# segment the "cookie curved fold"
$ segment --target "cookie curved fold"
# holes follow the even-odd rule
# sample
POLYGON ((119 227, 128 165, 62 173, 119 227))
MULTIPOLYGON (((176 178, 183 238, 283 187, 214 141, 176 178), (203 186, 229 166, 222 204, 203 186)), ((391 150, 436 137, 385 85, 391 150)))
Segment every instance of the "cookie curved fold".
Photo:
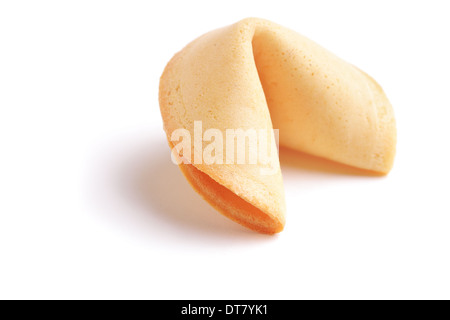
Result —
MULTIPOLYGON (((181 128, 188 130, 194 138, 195 121, 202 121, 202 130, 217 129, 226 136, 226 129, 265 130, 276 128, 280 130, 280 145, 352 166, 381 173, 388 173, 392 166, 395 153, 396 131, 392 107, 379 85, 365 73, 303 36, 269 21, 253 18, 249 18, 232 25, 208 33, 193 41, 173 57, 166 67, 160 82, 160 107, 166 133, 171 147, 176 143, 172 139, 172 132, 181 128)), ((270 162, 251 164, 209 164, 192 161, 195 156, 202 158, 202 152, 192 146, 190 159, 180 165, 181 170, 192 185, 207 201, 223 214, 243 225, 259 232, 268 233, 281 232, 285 223, 285 211, 284 192, 277 153, 270 154, 270 162), (272 174, 261 174, 261 169, 273 168, 272 174)), ((270 149, 276 148, 275 138, 272 133, 265 141, 270 149)), ((246 150, 247 154, 255 151, 246 150)))

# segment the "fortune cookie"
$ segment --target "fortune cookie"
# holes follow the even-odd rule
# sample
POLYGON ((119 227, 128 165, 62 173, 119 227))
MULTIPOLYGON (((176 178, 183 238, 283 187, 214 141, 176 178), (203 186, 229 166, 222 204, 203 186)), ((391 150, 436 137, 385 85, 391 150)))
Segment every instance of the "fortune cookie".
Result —
MULTIPOLYGON (((200 135, 212 128, 217 141, 217 134, 222 133, 224 138, 228 129, 270 131, 257 145, 264 145, 269 150, 277 150, 276 136, 272 129, 279 129, 279 145, 351 166, 384 174, 388 173, 393 165, 396 141, 396 127, 392 107, 382 89, 371 77, 356 67, 344 61, 311 40, 293 31, 266 20, 249 18, 232 25, 212 31, 196 39, 175 55, 167 65, 161 77, 159 96, 161 113, 170 148, 174 148, 180 140, 174 141, 174 132, 181 128, 191 134, 192 149, 177 153, 182 160, 179 165, 183 173, 196 191, 221 213, 244 226, 256 231, 270 234, 282 231, 285 224, 285 197, 278 155, 275 151, 268 153, 268 161, 258 161, 254 163, 231 163, 228 153, 222 160, 211 163, 204 161, 204 149, 195 148, 192 137, 198 134, 198 124, 202 124, 200 135)), ((259 151, 244 146, 247 157, 259 151)))

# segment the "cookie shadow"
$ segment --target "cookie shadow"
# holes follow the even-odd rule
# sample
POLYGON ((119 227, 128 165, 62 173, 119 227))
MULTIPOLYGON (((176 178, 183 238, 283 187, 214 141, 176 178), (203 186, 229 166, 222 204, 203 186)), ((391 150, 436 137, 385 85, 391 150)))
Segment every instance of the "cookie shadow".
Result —
MULTIPOLYGON (((113 146, 113 150, 106 153, 99 166, 107 167, 101 181, 100 191, 107 194, 106 200, 103 204, 103 212, 114 216, 122 228, 132 232, 139 232, 154 242, 164 241, 178 243, 186 239, 188 244, 193 241, 214 245, 220 243, 226 245, 233 243, 270 241, 278 237, 260 234, 249 230, 223 216, 208 204, 189 184, 177 166, 171 161, 169 148, 164 137, 152 139, 129 139, 135 142, 124 141, 113 146), (111 165, 111 158, 115 159, 115 163, 111 165)), ((311 180, 322 183, 330 180, 330 174, 336 176, 381 176, 375 173, 350 167, 281 147, 280 154, 281 167, 287 170, 287 179, 297 180, 298 174, 307 176, 304 182, 311 180)))
POLYGON ((181 238, 203 238, 221 240, 226 241, 268 239, 272 237, 253 232, 233 222, 216 211, 197 193, 193 189, 184 177, 177 165, 171 161, 170 150, 166 142, 161 139, 146 143, 129 154, 129 158, 123 163, 120 169, 121 175, 126 183, 121 183, 128 200, 140 206, 147 214, 151 216, 148 222, 149 232, 158 234, 164 237, 181 238))

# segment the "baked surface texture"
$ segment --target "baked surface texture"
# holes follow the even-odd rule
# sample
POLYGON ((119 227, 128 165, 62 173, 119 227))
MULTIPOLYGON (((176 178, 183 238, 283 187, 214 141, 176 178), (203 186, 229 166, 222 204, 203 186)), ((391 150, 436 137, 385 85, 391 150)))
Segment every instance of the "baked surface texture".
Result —
MULTIPOLYGON (((202 121, 203 131, 211 128, 220 130, 224 136, 227 129, 270 129, 275 128, 280 130, 280 145, 293 149, 366 170, 387 174, 392 167, 395 154, 396 128, 392 107, 380 86, 366 74, 302 35, 266 20, 249 18, 232 25, 210 32, 196 39, 175 55, 166 67, 160 82, 160 108, 170 147, 172 131, 181 128, 189 130, 194 138, 194 121, 202 121)), ((270 234, 280 232, 285 224, 285 209, 284 191, 278 155, 274 154, 270 160, 270 166, 266 163, 246 164, 181 164, 180 168, 193 187, 222 214, 243 225, 256 231, 270 234), (261 168, 274 167, 274 174, 267 175, 261 174, 261 168)), ((270 135, 267 140, 269 148, 276 148, 275 136, 270 135)), ((192 159, 199 151, 192 148, 192 159)))

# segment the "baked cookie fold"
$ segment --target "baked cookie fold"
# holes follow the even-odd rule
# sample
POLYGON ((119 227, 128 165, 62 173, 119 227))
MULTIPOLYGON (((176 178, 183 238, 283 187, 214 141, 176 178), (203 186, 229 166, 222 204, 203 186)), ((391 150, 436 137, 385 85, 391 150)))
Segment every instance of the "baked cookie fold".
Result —
MULTIPOLYGON (((226 138, 228 129, 254 130, 260 132, 265 131, 269 133, 258 140, 257 146, 267 148, 265 161, 258 160, 254 163, 233 163, 234 155, 225 154, 222 162, 210 163, 204 159, 204 148, 196 148, 193 142, 190 152, 178 153, 183 161, 180 168, 193 187, 212 205, 221 213, 244 226, 263 233, 276 233, 281 231, 285 224, 285 209, 284 191, 278 156, 276 152, 277 144, 272 128, 280 129, 280 145, 359 168, 386 174, 391 169, 395 153, 396 131, 393 110, 381 87, 364 72, 344 61, 304 36, 266 20, 251 18, 208 33, 196 39, 175 55, 166 67, 160 81, 159 101, 165 130, 171 147, 175 147, 174 132, 181 128, 190 133, 191 139, 200 133, 197 124, 201 123, 201 135, 210 129, 226 138)), ((246 160, 259 151, 245 146, 246 160)))

